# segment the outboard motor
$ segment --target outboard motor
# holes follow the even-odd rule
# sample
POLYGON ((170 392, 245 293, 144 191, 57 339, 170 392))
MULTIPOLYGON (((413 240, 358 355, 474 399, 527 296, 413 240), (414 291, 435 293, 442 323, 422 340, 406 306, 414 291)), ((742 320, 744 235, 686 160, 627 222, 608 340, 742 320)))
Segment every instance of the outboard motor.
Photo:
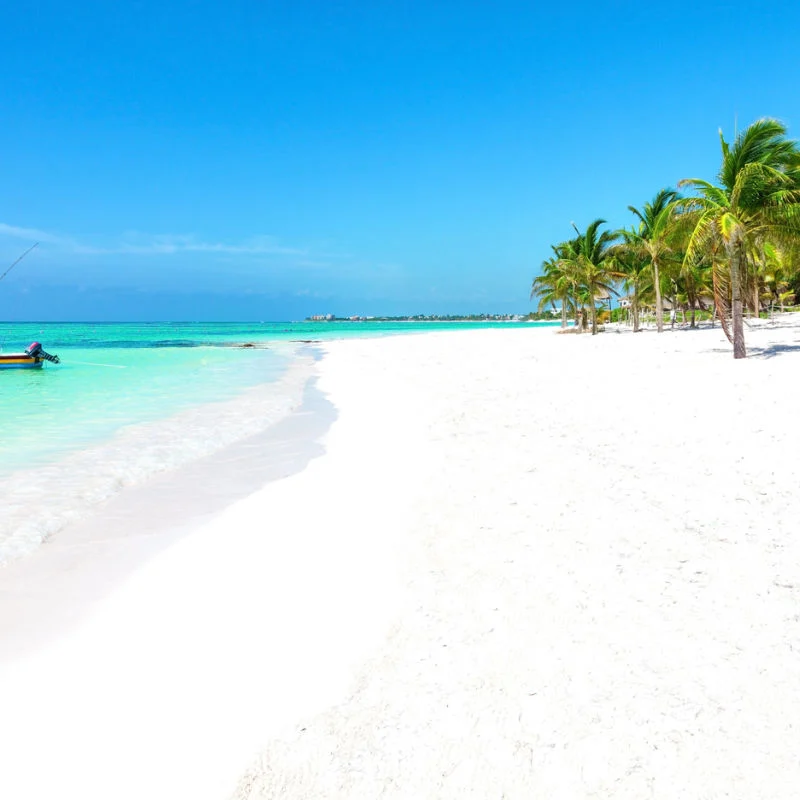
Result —
POLYGON ((39 358, 56 364, 60 363, 59 357, 45 352, 39 342, 33 342, 25 351, 26 355, 35 358, 39 358))

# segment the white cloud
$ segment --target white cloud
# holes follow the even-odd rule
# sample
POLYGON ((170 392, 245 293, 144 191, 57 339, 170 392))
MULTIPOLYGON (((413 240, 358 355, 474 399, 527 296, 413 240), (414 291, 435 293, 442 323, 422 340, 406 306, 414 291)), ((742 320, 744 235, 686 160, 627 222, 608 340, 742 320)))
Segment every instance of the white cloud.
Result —
POLYGON ((23 227, 0 223, 0 237, 5 237, 45 243, 59 250, 81 255, 116 255, 167 256, 182 253, 195 253, 266 256, 293 256, 304 257, 310 255, 307 249, 283 245, 274 236, 256 236, 239 243, 215 242, 204 241, 192 235, 162 235, 152 236, 135 232, 129 233, 112 243, 89 243, 34 228, 23 227))
MULTIPOLYGON (((132 230, 121 232, 115 239, 95 237, 79 238, 45 230, 0 222, 0 243, 9 261, 26 246, 39 242, 42 256, 50 252, 49 266, 57 265, 60 275, 68 256, 78 257, 81 274, 96 283, 112 280, 127 285, 137 285, 146 274, 150 283, 171 284, 190 271, 192 286, 217 285, 223 269, 227 286, 249 284, 257 274, 259 280, 270 280, 273 286, 290 286, 298 276, 304 276, 304 284, 313 276, 313 281, 333 281, 336 285, 357 287, 360 292, 366 286, 379 286, 385 292, 387 284, 394 291, 405 282, 405 271, 399 265, 366 261, 348 253, 340 252, 329 242, 300 247, 284 243, 274 236, 260 235, 234 242, 208 240, 193 234, 168 234, 154 235, 132 230)), ((44 263, 41 274, 45 274, 48 266, 44 263)), ((310 296, 319 296, 315 290, 310 296)))
POLYGON ((10 225, 4 223, 0 223, 0 236, 22 239, 31 242, 38 241, 52 244, 63 245, 72 244, 71 240, 69 240, 51 233, 37 229, 10 225))

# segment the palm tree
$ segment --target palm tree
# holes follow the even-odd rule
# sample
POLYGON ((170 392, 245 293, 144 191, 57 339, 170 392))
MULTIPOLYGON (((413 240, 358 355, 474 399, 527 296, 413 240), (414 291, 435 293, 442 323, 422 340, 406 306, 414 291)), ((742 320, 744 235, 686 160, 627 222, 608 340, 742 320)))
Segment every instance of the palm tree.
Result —
POLYGON ((568 259, 579 277, 581 287, 585 296, 584 302, 589 306, 591 316, 592 336, 597 334, 597 315, 596 300, 616 293, 612 280, 621 274, 615 270, 614 257, 612 245, 620 237, 617 231, 607 231, 599 232, 599 228, 607 222, 602 219, 596 219, 588 227, 584 234, 572 223, 578 237, 569 244, 571 252, 568 259))
POLYGON ((680 289, 686 301, 686 305, 690 312, 690 328, 696 328, 696 313, 698 308, 705 310, 703 298, 708 298, 711 294, 708 280, 709 272, 704 262, 688 262, 682 258, 678 280, 680 289))
POLYGON ((688 243, 697 221, 695 213, 686 210, 673 203, 672 233, 669 241, 671 250, 668 258, 673 286, 683 308, 684 323, 687 309, 690 313, 690 328, 696 328, 696 312, 698 308, 705 309, 703 299, 711 297, 709 259, 690 261, 685 258, 688 243))
POLYGON ((663 188, 659 191, 651 202, 647 203, 641 211, 633 206, 627 207, 639 220, 638 230, 631 232, 630 238, 632 246, 638 246, 643 254, 647 257, 652 268, 652 278, 655 297, 657 330, 660 334, 663 330, 663 303, 661 281, 661 268, 666 258, 672 251, 672 240, 674 233, 673 203, 680 197, 675 190, 663 188))
MULTIPOLYGON (((558 257, 552 257, 542 263, 542 274, 533 279, 530 298, 539 297, 538 311, 542 312, 549 304, 554 310, 556 302, 560 302, 561 318, 561 328, 567 328, 567 315, 572 287, 571 277, 564 268, 563 262, 558 257)), ((552 248, 557 253, 558 246, 552 248)))
POLYGON ((786 301, 794 294, 789 289, 789 281, 788 260, 784 252, 770 243, 766 243, 763 249, 761 266, 766 294, 771 310, 778 302, 783 312, 786 301))
POLYGON ((710 253, 714 278, 716 308, 726 334, 732 342, 734 359, 746 357, 743 324, 742 279, 744 270, 755 251, 765 243, 795 242, 800 234, 800 193, 795 175, 799 157, 795 142, 787 139, 785 126, 776 120, 762 119, 754 123, 737 136, 732 146, 727 143, 720 130, 722 161, 718 177, 719 187, 701 179, 684 179, 678 186, 689 186, 698 193, 696 197, 678 202, 682 208, 696 212, 696 221, 686 249, 685 261, 696 261, 710 253), (732 323, 732 336, 728 326, 729 316, 732 323))
POLYGON ((621 275, 623 288, 629 293, 633 327, 633 332, 640 332, 640 313, 641 303, 646 286, 646 273, 650 265, 638 243, 636 229, 621 229, 619 233, 622 240, 613 247, 614 258, 617 272, 621 275))

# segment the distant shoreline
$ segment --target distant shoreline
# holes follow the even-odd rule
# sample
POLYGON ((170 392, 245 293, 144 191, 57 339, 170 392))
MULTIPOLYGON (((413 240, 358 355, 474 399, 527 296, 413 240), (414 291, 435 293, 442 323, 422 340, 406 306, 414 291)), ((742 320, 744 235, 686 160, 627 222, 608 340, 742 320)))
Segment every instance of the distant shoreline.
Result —
POLYGON ((428 315, 402 316, 361 316, 339 317, 332 315, 316 315, 304 318, 304 322, 423 322, 427 323, 446 322, 473 322, 477 323, 486 322, 537 322, 554 323, 559 321, 556 317, 544 316, 531 314, 527 315, 472 315, 468 316, 428 315))

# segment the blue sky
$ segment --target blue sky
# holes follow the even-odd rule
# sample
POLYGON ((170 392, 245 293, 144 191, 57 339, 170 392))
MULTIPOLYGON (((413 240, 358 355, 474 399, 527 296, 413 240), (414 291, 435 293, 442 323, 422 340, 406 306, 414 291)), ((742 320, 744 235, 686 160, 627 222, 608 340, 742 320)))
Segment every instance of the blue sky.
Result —
POLYGON ((530 282, 553 243, 598 216, 616 226, 630 223, 627 204, 641 205, 661 187, 685 177, 714 178, 719 154, 718 127, 728 133, 764 115, 779 117, 799 137, 797 40, 800 6, 734 2, 613 3, 427 2, 306 2, 302 0, 205 2, 31 2, 6 6, 0 31, 2 191, 0 195, 0 256, 7 265, 33 241, 42 242, 0 285, 0 319, 298 319, 310 314, 526 312, 530 282))

